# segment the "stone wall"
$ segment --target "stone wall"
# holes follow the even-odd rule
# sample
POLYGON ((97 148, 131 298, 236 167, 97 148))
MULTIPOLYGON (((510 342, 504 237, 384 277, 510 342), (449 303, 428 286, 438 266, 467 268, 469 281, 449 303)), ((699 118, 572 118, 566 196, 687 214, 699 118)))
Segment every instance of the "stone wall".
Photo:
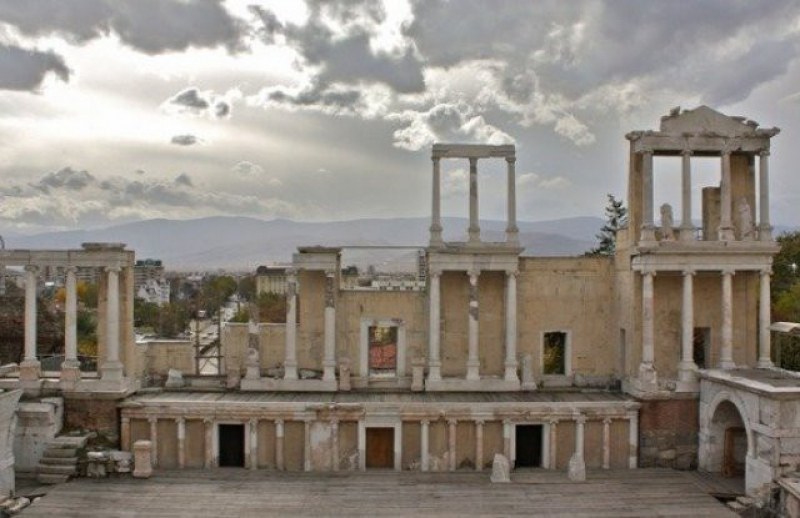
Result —
POLYGON ((111 446, 117 447, 119 442, 119 417, 117 405, 120 399, 100 399, 97 394, 89 394, 73 393, 65 395, 64 402, 64 423, 66 428, 87 430, 96 432, 98 436, 97 440, 111 446))
POLYGON ((14 447, 16 427, 17 421, 15 417, 19 399, 22 393, 20 390, 0 392, 0 498, 8 497, 14 494, 15 490, 15 456, 14 447))
POLYGON ((14 453, 16 470, 20 472, 34 472, 47 445, 61 430, 64 423, 65 405, 61 398, 43 398, 38 400, 23 401, 19 403, 16 412, 16 425, 14 433, 14 453))
POLYGON ((698 436, 699 428, 698 415, 699 411, 698 400, 693 398, 650 400, 641 401, 639 432, 639 467, 665 467, 686 470, 698 468, 698 436))

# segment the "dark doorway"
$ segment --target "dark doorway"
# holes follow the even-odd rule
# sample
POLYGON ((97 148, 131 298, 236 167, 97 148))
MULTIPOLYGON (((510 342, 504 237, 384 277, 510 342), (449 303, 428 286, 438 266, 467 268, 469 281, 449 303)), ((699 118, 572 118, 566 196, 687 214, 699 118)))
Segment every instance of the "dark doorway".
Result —
POLYGON ((542 443, 543 425, 516 425, 516 456, 515 467, 541 467, 542 455, 542 443))
POLYGON ((219 431, 219 467, 244 467, 244 449, 245 433, 243 424, 219 424, 218 433, 219 431))
POLYGON ((696 365, 701 369, 705 369, 709 368, 708 362, 710 358, 711 332, 710 327, 695 327, 693 331, 693 359, 696 365))
POLYGON ((366 468, 385 468, 392 469, 394 466, 394 428, 366 428, 366 468))

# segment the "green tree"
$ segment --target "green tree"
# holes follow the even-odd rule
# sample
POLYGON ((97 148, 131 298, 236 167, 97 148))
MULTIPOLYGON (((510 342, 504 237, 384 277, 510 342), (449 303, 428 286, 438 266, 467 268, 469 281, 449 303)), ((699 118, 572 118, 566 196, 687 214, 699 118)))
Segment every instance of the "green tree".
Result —
POLYGON ((257 302, 259 322, 270 323, 286 323, 286 313, 287 309, 285 296, 274 293, 261 293, 258 297, 257 302))
MULTIPOLYGON (((788 232, 778 236, 777 241, 780 246, 780 250, 773 260, 773 273, 771 281, 772 297, 773 302, 777 302, 780 297, 786 292, 791 290, 794 285, 800 281, 800 237, 800 231, 788 232)), ((773 310, 778 309, 773 306, 773 310)))
POLYGON ((611 194, 607 194, 608 199, 608 203, 605 210, 606 219, 606 223, 601 229, 600 233, 595 236, 599 242, 598 246, 588 251, 585 255, 590 256, 613 256, 616 250, 616 243, 617 231, 627 225, 628 215, 627 209, 623 204, 623 200, 618 200, 611 194))
POLYGON ((215 315, 228 298, 237 292, 237 282, 232 276, 216 276, 208 278, 204 283, 201 290, 199 302, 199 309, 205 309, 208 316, 215 315))
POLYGON ((251 301, 256 301, 256 279, 255 275, 249 275, 240 279, 238 283, 238 293, 244 300, 251 301))

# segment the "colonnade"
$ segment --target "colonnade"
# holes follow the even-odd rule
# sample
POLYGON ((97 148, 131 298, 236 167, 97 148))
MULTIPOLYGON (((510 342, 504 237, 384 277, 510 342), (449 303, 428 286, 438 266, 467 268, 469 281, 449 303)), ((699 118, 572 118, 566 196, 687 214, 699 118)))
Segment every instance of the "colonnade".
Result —
MULTIPOLYGON (((679 380, 688 383, 696 381, 696 373, 698 368, 693 359, 694 333, 694 293, 693 284, 697 269, 686 269, 681 272, 682 276, 681 336, 681 356, 678 366, 679 380)), ((642 361, 639 372, 654 372, 655 347, 654 282, 656 271, 646 269, 641 272, 642 278, 642 361)), ((721 345, 718 368, 723 369, 732 369, 736 367, 733 356, 733 278, 736 272, 732 269, 724 269, 720 271, 721 287, 721 323, 719 331, 721 345)), ((758 368, 772 367, 770 335, 770 269, 764 269, 759 272, 759 331, 758 368)))
MULTIPOLYGON (((731 210, 732 206, 731 163, 731 155, 736 147, 736 140, 726 144, 721 151, 720 218, 718 240, 726 241, 735 240, 731 210)), ((656 241, 653 207, 653 150, 645 148, 640 151, 642 159, 642 218, 641 241, 656 241)), ((691 176, 691 158, 694 152, 689 148, 681 150, 682 164, 681 184, 682 188, 681 205, 681 223, 679 229, 679 237, 681 241, 691 241, 695 239, 692 217, 691 176)), ((773 241, 769 213, 769 149, 758 151, 759 163, 758 240, 763 241, 773 241)), ((755 206, 750 208, 755 212, 755 206)))
MULTIPOLYGON (((506 271, 505 276, 505 342, 504 381, 519 383, 517 371, 518 364, 516 351, 517 347, 517 271, 506 271)), ((431 270, 429 274, 429 348, 428 381, 441 382, 441 279, 442 271, 431 270)), ((467 271, 469 283, 467 359, 466 366, 466 381, 480 381, 479 340, 479 302, 478 298, 480 270, 467 271)))

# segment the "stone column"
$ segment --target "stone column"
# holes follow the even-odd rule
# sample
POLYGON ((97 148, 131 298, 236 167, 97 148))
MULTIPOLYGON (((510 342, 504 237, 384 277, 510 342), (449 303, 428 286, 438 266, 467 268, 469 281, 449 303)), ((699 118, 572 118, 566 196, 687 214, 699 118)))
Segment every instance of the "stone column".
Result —
POLYGON ((722 153, 720 213, 719 240, 725 241, 734 240, 734 235, 731 217, 732 204, 731 199, 731 167, 730 163, 731 151, 727 147, 722 153))
POLYGON ((440 280, 441 272, 435 271, 429 271, 429 364, 428 381, 441 381, 440 341, 440 280))
POLYGON ((158 467, 158 456, 157 454, 158 450, 157 417, 149 417, 148 420, 150 428, 150 441, 152 446, 151 453, 151 463, 153 467, 158 467))
POLYGON ((311 457, 311 420, 307 417, 304 421, 304 471, 309 472, 312 470, 311 457))
POLYGON ((441 214, 440 206, 441 202, 440 187, 441 183, 440 174, 440 157, 432 157, 433 167, 432 207, 432 217, 430 229, 430 246, 434 247, 443 245, 442 233, 441 214))
POLYGON ((558 427, 558 420, 554 418, 549 421, 550 426, 549 429, 549 453, 550 457, 549 462, 549 469, 557 469, 557 449, 558 427))
POLYGON ((722 314, 721 347, 719 368, 724 369, 732 369, 736 367, 733 358, 733 307, 732 282, 734 271, 730 270, 722 270, 722 314))
POLYGON ((80 365, 77 355, 77 300, 76 277, 76 269, 73 265, 66 268, 65 305, 65 358, 61 366, 61 382, 72 383, 79 381, 81 377, 80 370, 80 365))
POLYGON ((276 439, 275 446, 275 457, 276 469, 280 471, 285 470, 284 461, 284 419, 275 419, 275 435, 276 439))
POLYGON ((331 271, 326 271, 324 322, 324 342, 323 381, 335 382, 336 352, 336 334, 335 323, 336 319, 335 300, 335 272, 331 271))
POLYGON ((480 381, 480 376, 479 372, 480 368, 479 354, 478 350, 479 344, 479 317, 478 294, 478 282, 479 272, 475 271, 468 272, 469 278, 469 301, 468 334, 468 354, 466 379, 470 381, 480 381))
POLYGON ((629 427, 629 468, 634 469, 638 467, 638 411, 632 411, 628 413, 629 427))
POLYGON ((284 379, 289 380, 298 380, 296 352, 297 307, 297 293, 298 287, 296 271, 290 270, 287 275, 287 290, 286 294, 287 306, 287 315, 285 333, 284 379))
POLYGON ((517 372, 518 365, 517 358, 517 280, 518 272, 514 271, 506 272, 506 296, 505 349, 506 354, 505 361, 505 372, 504 379, 508 382, 519 383, 519 378, 517 372))
POLYGON ((121 421, 120 442, 120 446, 122 451, 131 451, 130 436, 130 418, 126 416, 122 416, 120 420, 121 421))
POLYGON ((28 265, 24 267, 26 272, 25 291, 25 305, 24 318, 25 324, 24 347, 24 358, 20 365, 20 382, 37 382, 41 376, 41 364, 37 357, 37 279, 38 267, 32 265, 28 265))
POLYGON ((586 470, 584 456, 584 434, 586 418, 582 415, 575 417, 575 451, 569 462, 568 473, 568 478, 573 481, 584 481, 586 477, 586 470))
POLYGON ((421 467, 421 471, 426 472, 430 470, 429 449, 429 426, 430 422, 429 419, 422 419, 420 422, 420 426, 421 462, 420 460, 421 467))
POLYGON ((255 471, 258 467, 258 419, 252 417, 249 421, 249 430, 250 436, 249 447, 249 468, 255 471))
POLYGON ((331 463, 332 471, 338 472, 340 468, 339 439, 339 420, 335 418, 331 420, 331 463))
POLYGON ((204 467, 207 469, 214 467, 214 448, 213 443, 214 421, 210 418, 206 418, 203 420, 204 426, 204 467))
POLYGON ((186 447, 186 439, 185 441, 186 434, 185 423, 185 419, 181 417, 176 419, 177 435, 177 446, 178 468, 185 469, 186 447))
POLYGON ((475 421, 475 435, 476 439, 475 452, 475 467, 476 471, 483 471, 483 458, 484 452, 483 448, 484 434, 484 421, 479 419, 475 421))
POLYGON ((642 271, 642 359, 639 369, 639 381, 642 389, 654 389, 657 381, 654 363, 654 282, 655 272, 651 271, 642 271))
POLYGON ((611 418, 607 417, 603 419, 603 454, 602 469, 610 469, 610 432, 611 418))
POLYGON ((474 243, 480 242, 479 212, 478 195, 477 158, 469 158, 469 212, 470 222, 468 230, 469 242, 474 243))
POLYGON ((106 360, 101 368, 103 380, 114 381, 121 381, 123 376, 123 366, 119 359, 119 316, 120 312, 119 295, 119 267, 106 267, 107 281, 106 320, 106 360))
POLYGON ((759 320, 759 355, 757 365, 760 368, 768 368, 773 366, 771 359, 771 337, 770 333, 771 317, 770 269, 765 269, 760 272, 759 320))
POLYGON ((509 461, 513 469, 513 465, 511 453, 511 421, 508 419, 503 419, 503 451, 504 455, 509 461))
POLYGON ((692 151, 685 148, 682 152, 682 219, 679 236, 681 241, 692 241, 695 239, 694 232, 694 226, 692 222, 691 187, 691 159, 692 151))
POLYGON ((698 368, 693 359, 694 329, 693 292, 693 278, 696 273, 692 270, 684 270, 683 275, 682 308, 681 360, 679 364, 679 380, 686 383, 695 383, 697 380, 697 372, 698 368))
POLYGON ((456 470, 456 441, 457 419, 447 419, 448 429, 448 468, 451 472, 456 470))
POLYGON ((770 151, 765 149, 759 153, 759 226, 759 240, 764 241, 773 241, 772 228, 770 224, 769 205, 769 177, 768 162, 770 151))
POLYGON ((642 152, 642 222, 640 241, 656 241, 655 230, 653 220, 653 154, 651 150, 646 150, 642 152))
POLYGON ((506 233, 506 240, 508 244, 519 245, 519 239, 518 234, 519 232, 516 220, 516 196, 515 169, 516 156, 506 157, 507 167, 507 206, 508 218, 506 233))

